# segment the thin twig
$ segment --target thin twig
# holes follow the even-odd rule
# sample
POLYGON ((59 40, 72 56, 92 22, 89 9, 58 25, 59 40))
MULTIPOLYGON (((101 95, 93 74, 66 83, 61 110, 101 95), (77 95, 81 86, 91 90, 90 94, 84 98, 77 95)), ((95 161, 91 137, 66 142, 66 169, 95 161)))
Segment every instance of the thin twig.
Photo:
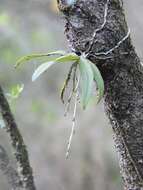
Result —
POLYGON ((72 127, 70 135, 68 142, 67 150, 66 154, 66 158, 70 157, 69 156, 69 152, 70 154, 71 147, 73 136, 75 133, 75 124, 76 120, 77 106, 79 93, 78 90, 80 80, 80 76, 79 76, 76 87, 75 92, 75 100, 74 109, 72 121, 72 127))
POLYGON ((0 112, 5 123, 7 132, 9 134, 11 141, 12 146, 14 150, 14 154, 17 162, 17 166, 18 166, 17 170, 19 174, 21 185, 24 190, 36 190, 36 188, 34 182, 32 171, 29 161, 28 153, 22 135, 21 135, 17 125, 12 114, 7 100, 6 99, 2 89, 0 85, 0 112))

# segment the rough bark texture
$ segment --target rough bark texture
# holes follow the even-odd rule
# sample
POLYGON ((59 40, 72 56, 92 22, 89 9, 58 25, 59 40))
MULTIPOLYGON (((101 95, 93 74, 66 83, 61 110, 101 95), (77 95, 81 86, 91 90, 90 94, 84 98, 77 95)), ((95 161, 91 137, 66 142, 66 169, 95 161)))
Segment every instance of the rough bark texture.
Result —
POLYGON ((66 27, 65 32, 72 50, 79 54, 86 52, 88 53, 88 58, 94 62, 99 67, 105 82, 105 106, 107 114, 111 122, 114 134, 115 145, 119 154, 121 172, 124 182, 124 188, 127 190, 139 190, 143 189, 143 81, 143 68, 131 42, 130 36, 119 45, 120 46, 109 53, 97 56, 97 52, 106 52, 117 45, 128 33, 128 28, 125 19, 122 2, 118 0, 109 0, 108 7, 106 24, 102 29, 97 32, 95 39, 90 49, 90 41, 95 30, 103 24, 105 10, 105 6, 108 0, 75 0, 73 5, 69 5, 67 0, 59 0, 59 9, 64 13, 66 21, 66 27))
POLYGON ((21 186, 19 182, 20 182, 20 179, 17 172, 10 162, 9 156, 8 155, 4 147, 0 145, 0 169, 5 177, 6 177, 7 182, 9 185, 11 189, 16 190, 21 190, 23 189, 19 187, 21 186))
MULTIPOLYGON (((15 157, 17 162, 18 167, 17 169, 19 176, 20 177, 16 179, 18 180, 18 179, 20 180, 16 182, 13 187, 14 190, 21 190, 19 189, 28 190, 34 190, 36 189, 35 186, 32 173, 32 169, 29 162, 28 153, 22 137, 18 128, 15 121, 10 109, 9 105, 5 97, 2 89, 0 85, 0 112, 5 123, 7 132, 9 134, 14 152, 15 157)), ((14 184, 14 181, 13 182, 14 184)))

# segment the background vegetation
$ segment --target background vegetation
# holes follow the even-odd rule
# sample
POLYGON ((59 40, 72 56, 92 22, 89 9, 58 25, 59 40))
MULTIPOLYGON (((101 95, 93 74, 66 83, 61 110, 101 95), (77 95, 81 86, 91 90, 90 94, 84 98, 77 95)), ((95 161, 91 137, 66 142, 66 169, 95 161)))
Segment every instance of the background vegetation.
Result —
MULTIPOLYGON (((112 138, 112 131, 105 116, 103 104, 97 106, 91 105, 84 113, 79 107, 76 134, 73 141, 72 150, 69 161, 65 159, 66 147, 71 127, 71 122, 72 112, 66 119, 64 116, 64 107, 61 102, 59 96, 59 92, 66 73, 69 68, 61 65, 52 68, 47 74, 43 76, 33 83, 31 81, 31 76, 38 63, 34 61, 27 64, 18 70, 14 70, 14 65, 18 57, 33 52, 46 52, 54 50, 63 49, 68 51, 68 46, 64 34, 64 23, 62 17, 58 12, 56 8, 56 0, 25 0, 21 1, 17 0, 10 1, 6 0, 0 0, 0 81, 3 86, 6 93, 8 93, 13 85, 20 84, 24 84, 24 90, 17 101, 11 103, 19 126, 29 151, 30 159, 34 172, 34 176, 36 181, 37 189, 43 190, 47 189, 56 190, 56 189, 63 190, 87 190, 93 190, 97 189, 104 190, 121 190, 121 180, 119 176, 119 171, 117 159, 112 138)), ((136 48, 141 58, 143 55, 142 51, 143 45, 142 37, 143 25, 142 15, 143 5, 142 0, 126 0, 125 4, 127 16, 136 48)), ((10 152, 9 140, 6 135, 3 129, 0 129, 0 143, 10 152)), ((2 173, 0 173, 0 183, 1 189, 6 190, 9 188, 7 182, 2 173)))

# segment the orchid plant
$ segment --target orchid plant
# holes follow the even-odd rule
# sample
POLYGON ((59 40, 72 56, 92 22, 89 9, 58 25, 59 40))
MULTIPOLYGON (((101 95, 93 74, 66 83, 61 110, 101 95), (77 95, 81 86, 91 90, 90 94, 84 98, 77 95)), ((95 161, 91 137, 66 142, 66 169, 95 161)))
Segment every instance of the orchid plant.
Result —
POLYGON ((65 92, 70 81, 72 80, 72 84, 71 91, 70 95, 67 100, 66 112, 68 112, 71 101, 73 97, 75 97, 74 114, 73 112, 72 128, 68 144, 67 150, 66 157, 68 157, 70 151, 73 134, 75 133, 75 122, 77 106, 77 103, 79 98, 83 108, 85 110, 90 101, 92 97, 93 86, 95 82, 97 91, 96 96, 96 103, 99 103, 102 98, 104 94, 104 82, 100 72, 97 66, 88 59, 87 59, 85 55, 83 54, 79 56, 74 53, 67 53, 64 51, 55 51, 53 52, 42 54, 33 54, 22 57, 18 60, 15 66, 16 68, 25 63, 32 60, 46 57, 47 61, 39 65, 32 75, 32 81, 36 80, 52 66, 53 66, 60 63, 60 64, 67 63, 67 64, 71 63, 71 66, 68 73, 61 91, 61 95, 60 96, 63 103, 65 103, 65 92), (81 94, 79 91, 80 88, 81 94))

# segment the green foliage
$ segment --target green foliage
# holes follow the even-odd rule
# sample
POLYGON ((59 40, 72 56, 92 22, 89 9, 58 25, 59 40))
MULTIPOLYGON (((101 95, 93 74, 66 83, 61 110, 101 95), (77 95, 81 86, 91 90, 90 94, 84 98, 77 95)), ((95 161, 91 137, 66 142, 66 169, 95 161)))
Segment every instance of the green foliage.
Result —
POLYGON ((80 58, 75 54, 71 53, 72 54, 69 54, 62 56, 58 58, 53 59, 53 61, 47 62, 42 64, 37 68, 32 76, 32 81, 34 81, 43 73, 47 70, 53 65, 57 63, 62 63, 72 61, 76 61, 80 58))
POLYGON ((80 57, 79 66, 81 77, 81 82, 82 96, 81 100, 82 100, 83 109, 85 109, 88 104, 89 100, 90 100, 92 93, 93 80, 94 78, 92 69, 90 64, 88 60, 82 56, 80 57))
POLYGON ((78 56, 74 53, 70 53, 68 54, 67 54, 56 59, 55 58, 55 62, 61 62, 62 63, 67 62, 78 61, 79 60, 79 56, 78 56))
POLYGON ((32 76, 32 81, 34 81, 42 74, 47 70, 50 69, 48 68, 55 64, 57 63, 53 61, 49 62, 47 62, 40 65, 35 71, 32 76))
MULTIPOLYGON (((54 56, 58 56, 57 58, 53 57, 52 60, 46 62, 41 64, 35 71, 32 76, 32 81, 34 81, 52 66, 58 63, 65 63, 72 62, 73 68, 72 66, 70 70, 66 81, 63 89, 61 95, 62 102, 64 102, 64 93, 71 77, 72 70, 74 67, 79 68, 79 74, 81 78, 81 100, 83 108, 84 109, 86 108, 92 96, 93 86, 94 80, 96 83, 97 88, 96 103, 100 101, 104 94, 104 82, 101 75, 99 70, 95 64, 94 64, 83 55, 79 56, 74 53, 66 53, 63 51, 56 51, 54 52, 42 54, 32 54, 21 58, 17 61, 16 66, 17 67, 22 64, 32 60, 35 59, 45 57, 54 56)), ((74 94, 76 90, 74 86, 72 90, 74 94)), ((74 76, 73 78, 74 84, 76 76, 74 76)), ((18 91, 17 87, 13 92, 15 95, 15 90, 18 91)), ((76 68, 75 71, 76 73, 76 68)))
POLYGON ((39 54, 41 53, 37 54, 32 54, 21 57, 16 63, 15 67, 17 67, 24 63, 25 63, 34 59, 46 57, 56 55, 63 55, 66 53, 63 51, 57 51, 53 52, 47 53, 42 54, 44 53, 39 54))
POLYGON ((79 65, 81 76, 82 82, 81 80, 82 96, 82 101, 83 109, 85 109, 89 102, 92 96, 93 85, 93 81, 97 82, 96 83, 97 88, 97 92, 96 99, 95 98, 96 103, 99 103, 102 98, 104 94, 104 82, 100 72, 97 66, 83 56, 81 56, 80 59, 79 65))
POLYGON ((16 84, 18 85, 13 85, 10 90, 10 91, 7 95, 12 99, 17 99, 20 95, 22 92, 24 88, 24 85, 22 84, 16 84))
POLYGON ((100 101, 102 98, 104 94, 104 82, 100 72, 97 66, 90 61, 88 60, 90 62, 94 77, 95 83, 96 81, 97 89, 96 103, 100 102, 100 101))

